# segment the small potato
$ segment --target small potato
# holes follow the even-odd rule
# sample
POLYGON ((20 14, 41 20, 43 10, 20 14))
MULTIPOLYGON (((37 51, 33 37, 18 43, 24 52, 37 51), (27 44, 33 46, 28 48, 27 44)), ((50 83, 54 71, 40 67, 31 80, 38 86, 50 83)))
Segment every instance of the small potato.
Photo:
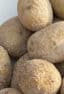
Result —
POLYGON ((2 45, 5 49, 6 47, 6 49, 11 56, 15 57, 19 57, 24 54, 27 50, 26 45, 27 47, 27 41, 30 36, 32 33, 24 28, 20 23, 19 19, 17 18, 19 17, 15 17, 11 19, 6 22, 1 26, 0 31, 0 45, 2 45))
POLYGON ((2 89, 6 87, 8 87, 8 86, 10 83, 12 71, 12 67, 10 59, 8 54, 6 50, 1 46, 0 47, 0 89, 2 89))
POLYGON ((25 94, 54 94, 58 92, 56 91, 58 91, 61 84, 61 78, 60 74, 53 64, 47 61, 39 59, 35 59, 33 60, 26 60, 22 62, 24 63, 19 62, 21 63, 16 62, 18 63, 16 64, 14 69, 12 81, 11 86, 18 89, 24 93, 25 94))
POLYGON ((52 23, 53 18, 53 14, 50 2, 48 1, 50 0, 18 0, 18 15, 20 20, 23 25, 23 26, 32 31, 36 31, 39 30, 44 27, 47 26, 47 25, 52 23))
POLYGON ((64 94, 64 77, 63 80, 61 90, 61 94, 64 94))
POLYGON ((58 22, 57 22, 53 24, 49 25, 49 26, 37 32, 30 37, 28 41, 28 48, 27 46, 28 50, 28 53, 31 58, 38 58, 47 60, 53 63, 56 63, 64 61, 64 21, 60 21, 58 22))
POLYGON ((19 91, 13 88, 7 88, 0 90, 0 94, 21 94, 19 91))
POLYGON ((64 0, 50 0, 51 3, 53 7, 54 11, 56 15, 57 16, 63 19, 64 19, 64 0))

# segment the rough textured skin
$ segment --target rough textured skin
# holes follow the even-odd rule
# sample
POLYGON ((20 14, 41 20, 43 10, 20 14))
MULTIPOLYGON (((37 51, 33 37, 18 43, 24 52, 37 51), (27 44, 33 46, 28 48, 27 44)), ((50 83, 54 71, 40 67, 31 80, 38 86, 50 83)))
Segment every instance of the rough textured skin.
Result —
POLYGON ((11 62, 8 54, 6 50, 1 46, 0 47, 0 89, 2 89, 8 86, 10 82, 12 70, 11 62))
POLYGON ((63 19, 64 19, 64 0, 50 0, 53 7, 54 11, 56 15, 57 16, 63 19))
POLYGON ((53 64, 48 62, 44 60, 38 59, 36 59, 32 60, 25 61, 22 63, 17 63, 17 65, 15 67, 13 75, 12 84, 11 83, 12 87, 16 88, 20 90, 25 94, 55 94, 58 90, 61 84, 61 78, 60 74, 53 64), (16 81, 17 85, 14 83, 14 79, 16 81))
POLYGON ((0 94, 21 94, 19 91, 13 88, 7 88, 0 90, 0 94))
POLYGON ((64 94, 64 77, 63 80, 61 90, 61 94, 64 94))
MULTIPOLYGON (((22 65, 20 64, 25 62, 23 61, 30 60, 30 56, 29 58, 28 53, 25 54, 19 58, 19 59, 16 63, 14 67, 19 66, 17 65, 21 66, 22 65)), ((14 78, 12 82, 13 85, 15 85, 15 87, 19 89, 17 85, 18 85, 17 78, 14 78)), ((14 76, 14 75, 13 74, 13 76, 14 76)))
POLYGON ((13 18, 8 21, 1 26, 0 31, 0 45, 1 45, 5 48, 6 48, 10 55, 15 57, 19 57, 24 54, 27 50, 26 48, 27 42, 27 40, 31 34, 31 32, 25 29, 20 23, 17 17, 13 18))
POLYGON ((62 63, 56 63, 55 65, 61 74, 63 78, 64 76, 64 62, 60 62, 62 63))
POLYGON ((30 30, 35 31, 39 30, 52 22, 53 18, 53 15, 51 5, 49 1, 50 0, 18 0, 18 15, 21 22, 26 28, 30 30))
POLYGON ((37 32, 30 37, 28 41, 28 48, 27 46, 28 50, 29 56, 31 56, 31 58, 38 58, 47 60, 53 63, 62 62, 64 59, 64 21, 60 21, 58 22, 57 22, 53 24, 52 24, 45 28, 40 31, 37 32))

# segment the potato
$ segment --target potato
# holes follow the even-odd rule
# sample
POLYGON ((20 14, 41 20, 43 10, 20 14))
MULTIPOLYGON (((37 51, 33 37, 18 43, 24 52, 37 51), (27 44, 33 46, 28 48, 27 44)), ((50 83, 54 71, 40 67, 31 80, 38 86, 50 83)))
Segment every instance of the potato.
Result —
POLYGON ((56 15, 57 16, 61 18, 62 19, 64 19, 64 0, 50 0, 54 10, 54 12, 56 15))
POLYGON ((60 21, 58 22, 57 22, 53 24, 49 25, 49 26, 37 32, 30 37, 28 41, 28 48, 27 46, 28 49, 28 53, 30 57, 31 55, 31 58, 38 58, 47 60, 53 63, 56 63, 64 61, 64 21, 60 21))
POLYGON ((56 63, 55 65, 61 74, 63 78, 64 76, 64 62, 60 62, 62 63, 56 63))
POLYGON ((4 49, 1 45, 0 47, 0 89, 4 89, 2 88, 8 87, 8 86, 10 83, 12 71, 11 61, 9 56, 6 50, 7 49, 4 49))
POLYGON ((0 90, 0 94, 21 94, 19 91, 13 88, 7 88, 0 90))
POLYGON ((18 89, 24 93, 25 94, 55 94, 58 90, 61 84, 61 78, 60 74, 53 64, 47 61, 39 59, 35 59, 31 60, 23 61, 23 63, 20 63, 22 62, 16 64, 14 69, 12 81, 11 86, 18 89))
POLYGON ((11 19, 6 22, 1 26, 0 31, 0 45, 1 45, 6 48, 9 54, 14 57, 19 57, 24 54, 27 50, 26 45, 27 47, 27 41, 28 39, 32 33, 24 28, 20 23, 19 19, 17 18, 19 17, 15 17, 11 19))
POLYGON ((30 30, 32 31, 36 31, 39 30, 44 27, 48 25, 49 24, 51 24, 53 19, 53 14, 50 2, 48 1, 50 0, 18 0, 18 15, 21 22, 24 26, 25 27, 30 30))
POLYGON ((63 80, 61 90, 61 94, 64 94, 64 77, 63 80))

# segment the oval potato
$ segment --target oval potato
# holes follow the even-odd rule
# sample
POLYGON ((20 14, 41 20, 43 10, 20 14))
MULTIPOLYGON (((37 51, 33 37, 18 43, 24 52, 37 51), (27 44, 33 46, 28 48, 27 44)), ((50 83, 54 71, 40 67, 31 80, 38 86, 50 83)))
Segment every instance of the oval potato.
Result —
POLYGON ((64 61, 64 21, 60 21, 58 22, 57 22, 53 24, 49 25, 49 26, 37 32, 30 37, 28 41, 28 48, 27 46, 28 50, 28 53, 31 58, 38 58, 47 60, 53 63, 56 63, 64 61))
POLYGON ((18 0, 18 16, 20 20, 23 25, 23 26, 32 31, 36 31, 41 29, 42 28, 43 28, 49 24, 51 24, 53 20, 53 13, 51 5, 49 1, 50 0, 24 0, 26 1, 22 0, 18 0))
POLYGON ((59 90, 61 83, 61 78, 60 74, 53 64, 47 61, 39 59, 35 59, 33 60, 26 60, 22 62, 24 63, 19 62, 21 63, 17 63, 14 69, 12 81, 11 86, 18 89, 24 93, 25 94, 53 94, 57 93, 58 89, 59 90))

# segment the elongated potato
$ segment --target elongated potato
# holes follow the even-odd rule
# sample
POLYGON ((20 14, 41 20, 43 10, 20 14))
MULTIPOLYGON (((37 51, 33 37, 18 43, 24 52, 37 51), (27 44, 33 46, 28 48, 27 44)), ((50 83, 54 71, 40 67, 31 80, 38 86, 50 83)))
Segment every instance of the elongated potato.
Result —
POLYGON ((44 27, 48 25, 49 24, 51 24, 53 19, 53 14, 50 2, 48 1, 50 0, 18 0, 18 15, 21 22, 24 26, 25 27, 30 30, 32 31, 36 31, 39 30, 44 27))
POLYGON ((61 62, 64 61, 64 21, 60 21, 58 22, 57 22, 53 24, 52 24, 45 28, 40 31, 37 32, 30 37, 28 41, 28 48, 27 46, 28 50, 29 56, 31 56, 31 58, 38 58, 45 59, 53 63, 61 62))
POLYGON ((58 92, 56 91, 58 91, 61 84, 61 78, 60 74, 53 64, 47 61, 39 59, 36 59, 32 60, 23 61, 23 63, 20 62, 19 64, 17 61, 17 65, 16 63, 13 74, 13 78, 12 81, 11 86, 18 89, 24 93, 25 94, 54 94, 58 92))
POLYGON ((21 94, 19 91, 13 88, 7 88, 0 90, 0 94, 21 94))
POLYGON ((12 68, 10 58, 6 50, 1 46, 0 47, 0 89, 2 89, 6 87, 8 87, 8 86, 10 83, 12 71, 12 68))
POLYGON ((19 57, 23 55, 25 52, 26 54, 27 48, 26 49, 27 45, 27 41, 30 36, 32 33, 24 28, 20 22, 18 18, 19 17, 15 17, 11 19, 6 22, 1 26, 0 31, 0 45, 2 45, 5 49, 6 47, 6 49, 11 56, 15 57, 19 57))
POLYGON ((50 0, 51 3, 53 7, 54 11, 56 15, 57 16, 63 19, 64 19, 64 0, 50 0))

